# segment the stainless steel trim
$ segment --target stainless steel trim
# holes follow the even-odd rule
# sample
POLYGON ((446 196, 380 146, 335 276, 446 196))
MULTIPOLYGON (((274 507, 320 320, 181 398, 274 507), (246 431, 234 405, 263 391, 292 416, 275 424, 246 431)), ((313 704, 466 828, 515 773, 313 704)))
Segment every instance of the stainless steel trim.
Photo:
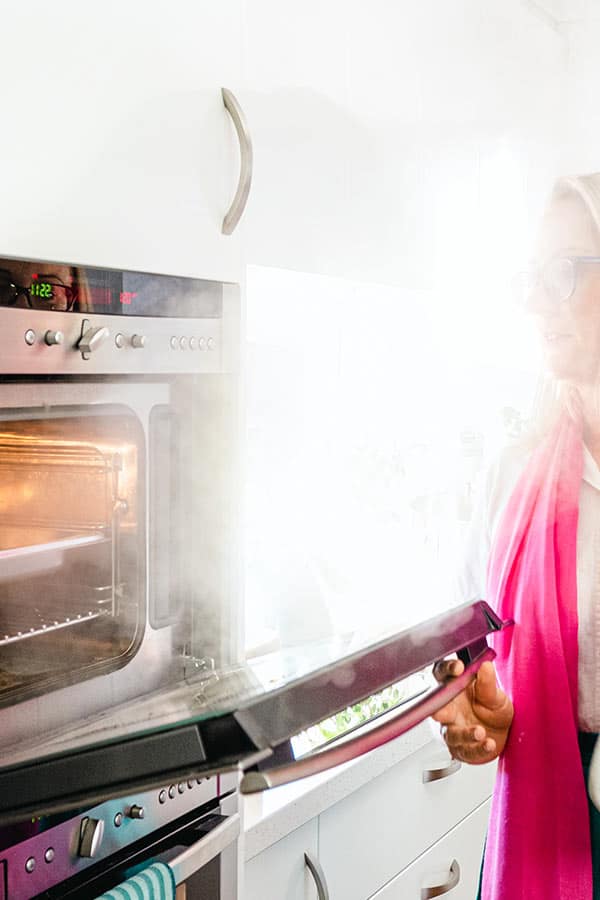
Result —
POLYGON ((304 757, 286 765, 267 770, 246 773, 241 781, 240 789, 243 794, 256 793, 274 787, 280 786, 311 775, 322 772, 353 759, 390 741, 414 727, 458 695, 474 678, 482 663, 495 658, 495 650, 487 648, 467 667, 461 675, 433 690, 415 704, 406 709, 402 706, 398 713, 362 734, 347 740, 343 740, 328 748, 304 757))
POLYGON ((232 815, 224 822, 215 827, 209 834, 205 835, 189 848, 168 863, 173 872, 176 884, 180 884, 190 877, 222 852, 237 839, 240 833, 240 817, 237 813, 232 815))
POLYGON ((223 220, 222 229, 223 234, 230 235, 234 231, 245 208, 250 190, 252 180, 253 160, 253 151, 251 137, 243 111, 235 95, 229 89, 222 87, 222 94, 223 102, 233 121, 238 137, 240 148, 240 173, 236 192, 230 207, 223 220))
POLYGON ((314 879, 317 890, 318 900, 329 900, 329 893, 324 872, 319 862, 309 851, 305 851, 304 855, 305 863, 314 879))
POLYGON ((427 769, 423 771, 422 777, 423 783, 428 783, 448 777, 461 769, 461 762, 453 758, 449 763, 441 767, 427 769))
POLYGON ((429 900, 436 897, 441 896, 447 893, 457 886, 460 880, 460 867, 458 862, 455 858, 450 865, 450 877, 445 883, 435 886, 421 889, 421 900, 429 900))

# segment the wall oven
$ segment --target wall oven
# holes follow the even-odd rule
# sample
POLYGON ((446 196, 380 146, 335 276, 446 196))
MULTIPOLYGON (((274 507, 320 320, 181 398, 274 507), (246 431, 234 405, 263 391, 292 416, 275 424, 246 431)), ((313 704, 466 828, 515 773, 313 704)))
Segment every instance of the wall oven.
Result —
POLYGON ((503 626, 484 603, 473 604, 387 635, 378 642, 334 639, 252 659, 244 658, 240 528, 242 401, 240 289, 237 285, 44 261, 2 259, 0 267, 0 898, 95 897, 153 858, 172 865, 182 899, 186 883, 195 886, 190 896, 227 899, 237 897, 238 774, 245 770, 242 790, 261 790, 343 761, 411 727, 457 692, 490 653, 485 636, 503 626), (463 680, 425 695, 381 728, 300 760, 290 759, 289 739, 300 730, 457 650, 469 664, 463 680))

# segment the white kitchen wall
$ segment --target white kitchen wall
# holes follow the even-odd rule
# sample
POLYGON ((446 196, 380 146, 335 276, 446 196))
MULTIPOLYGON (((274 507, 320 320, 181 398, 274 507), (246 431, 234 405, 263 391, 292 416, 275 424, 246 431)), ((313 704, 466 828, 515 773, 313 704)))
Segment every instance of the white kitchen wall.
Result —
POLYGON ((598 102, 598 88, 600 84, 600 58, 598 52, 600 37, 600 4, 591 2, 584 16, 574 17, 562 26, 568 45, 569 54, 568 63, 568 110, 564 118, 563 127, 568 150, 569 170, 575 172, 600 171, 600 106, 598 102))

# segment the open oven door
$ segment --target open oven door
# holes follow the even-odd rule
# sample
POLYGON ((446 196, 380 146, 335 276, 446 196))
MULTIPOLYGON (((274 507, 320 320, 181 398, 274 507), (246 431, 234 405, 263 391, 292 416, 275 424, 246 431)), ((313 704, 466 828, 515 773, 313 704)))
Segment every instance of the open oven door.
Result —
POLYGON ((486 638, 512 623, 501 621, 484 601, 458 607, 347 654, 324 647, 322 665, 313 654, 302 675, 298 666, 290 668, 275 654, 232 669, 192 674, 175 685, 121 705, 43 740, 27 741, 3 754, 0 772, 0 823, 22 821, 26 817, 86 806, 137 790, 148 789, 187 777, 243 769, 242 791, 250 792, 274 786, 321 771, 367 751, 407 731, 445 704, 473 679, 481 664, 495 655, 486 638), (455 652, 465 663, 464 674, 447 685, 435 686, 398 707, 398 712, 367 732, 289 762, 277 764, 290 739, 309 726, 381 690, 431 666, 437 660, 455 652))

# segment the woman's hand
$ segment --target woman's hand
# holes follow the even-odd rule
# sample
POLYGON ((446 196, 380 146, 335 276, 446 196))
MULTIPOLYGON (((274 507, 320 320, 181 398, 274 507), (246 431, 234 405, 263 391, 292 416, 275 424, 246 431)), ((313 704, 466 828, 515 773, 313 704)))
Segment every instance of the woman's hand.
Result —
MULTIPOLYGON (((482 664, 475 679, 457 697, 435 713, 432 718, 441 724, 441 731, 452 757, 470 764, 487 763, 500 755, 505 747, 514 713, 512 701, 499 687, 496 678, 495 668, 492 662, 487 661, 482 664)), ((435 665, 434 674, 438 681, 445 682, 461 674, 465 670, 461 660, 443 660, 435 665)))

